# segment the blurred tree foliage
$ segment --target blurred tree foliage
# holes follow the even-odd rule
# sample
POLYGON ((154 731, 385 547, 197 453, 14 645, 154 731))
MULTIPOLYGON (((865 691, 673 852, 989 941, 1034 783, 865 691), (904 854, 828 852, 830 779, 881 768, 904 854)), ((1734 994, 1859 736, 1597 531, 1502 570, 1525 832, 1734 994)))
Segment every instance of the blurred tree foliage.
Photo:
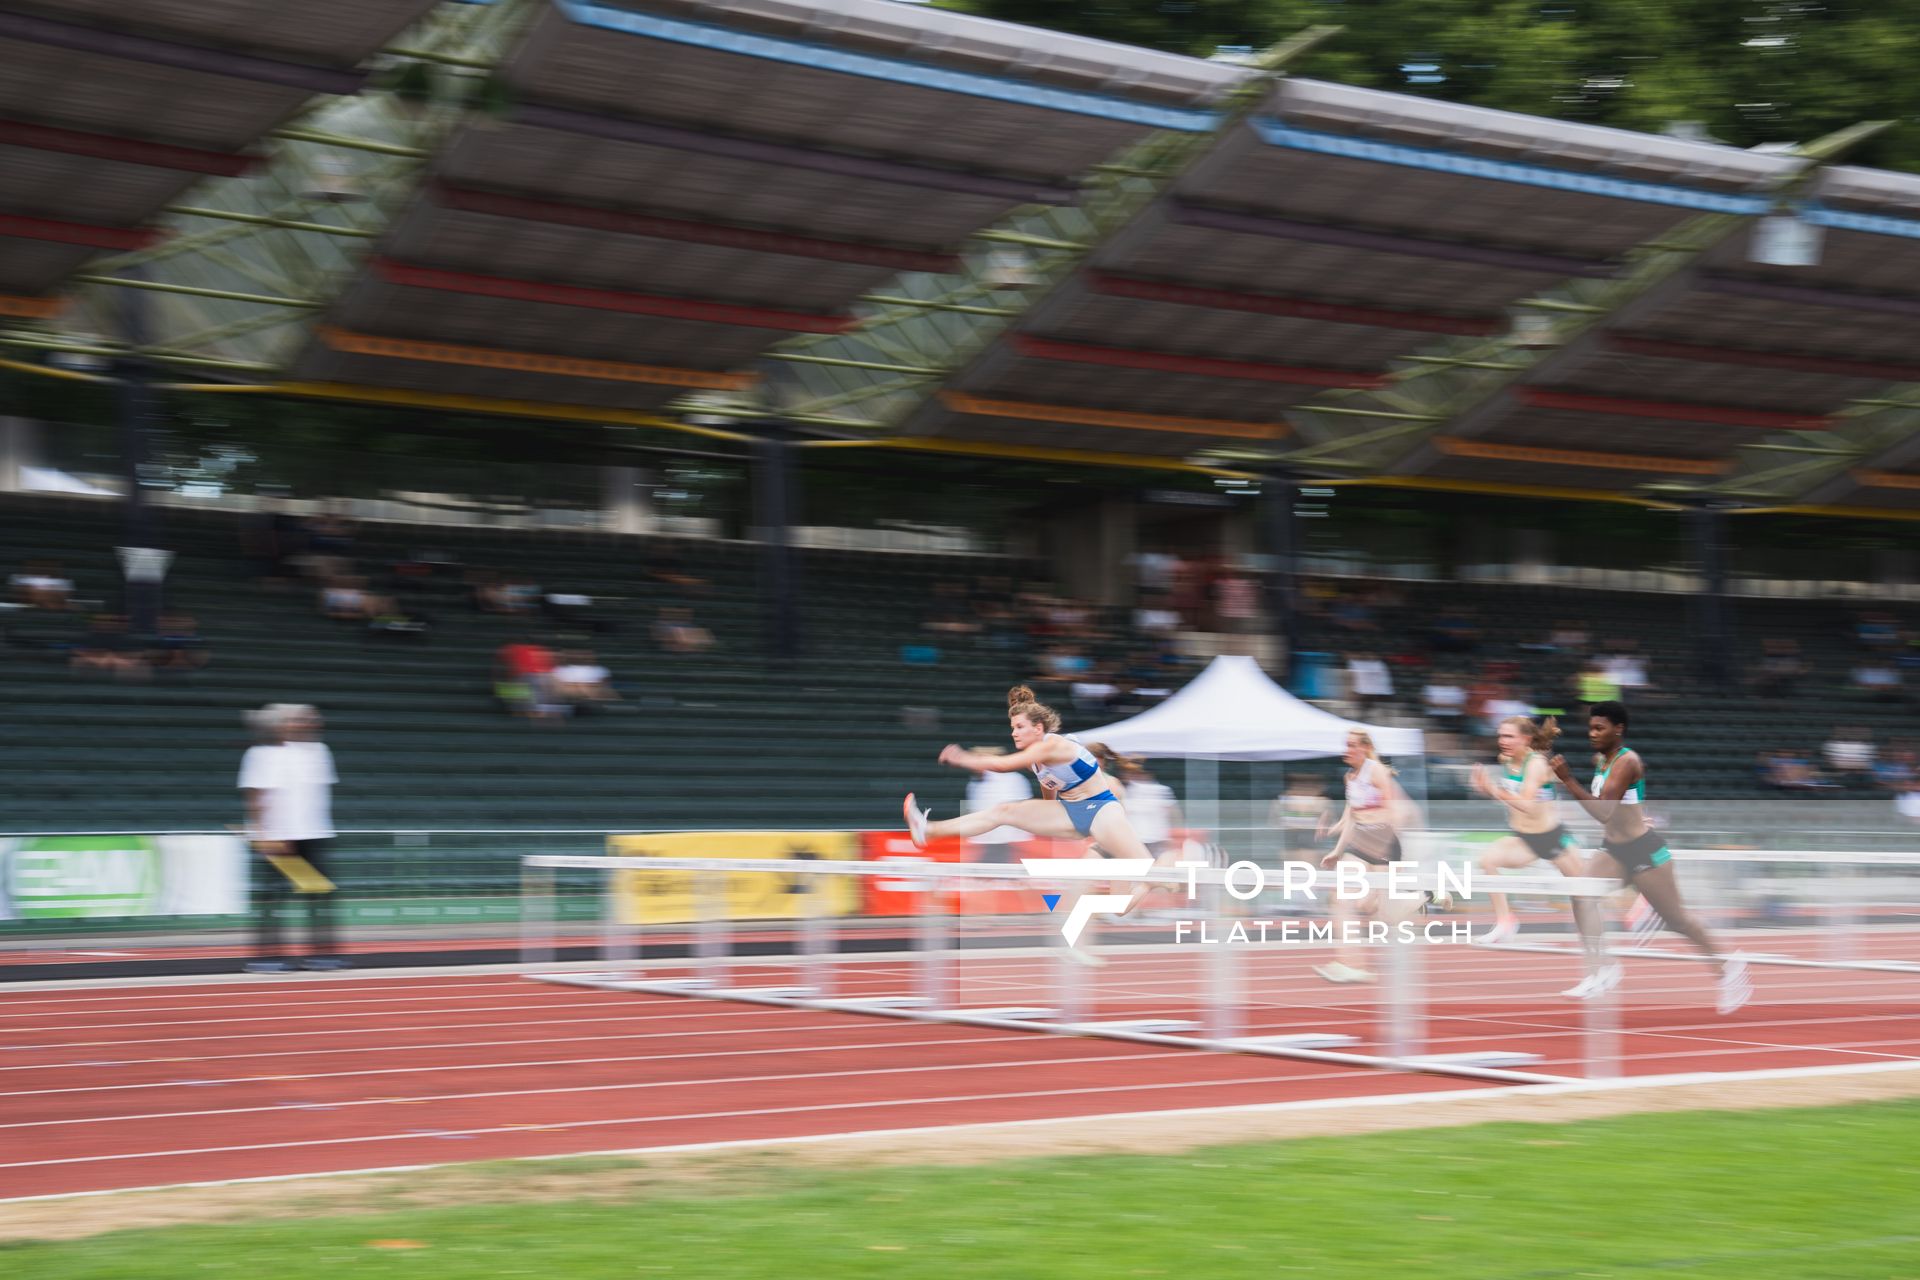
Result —
POLYGON ((1311 24, 1340 24, 1346 33, 1296 68, 1296 74, 1533 114, 1653 132, 1692 124, 1714 139, 1737 146, 1805 142, 1868 118, 1905 121, 1848 159, 1852 162, 1920 172, 1920 79, 1910 72, 1920 54, 1920 4, 1912 0, 1376 0, 941 0, 946 6, 1006 20, 1204 57, 1223 46, 1266 47, 1311 24))

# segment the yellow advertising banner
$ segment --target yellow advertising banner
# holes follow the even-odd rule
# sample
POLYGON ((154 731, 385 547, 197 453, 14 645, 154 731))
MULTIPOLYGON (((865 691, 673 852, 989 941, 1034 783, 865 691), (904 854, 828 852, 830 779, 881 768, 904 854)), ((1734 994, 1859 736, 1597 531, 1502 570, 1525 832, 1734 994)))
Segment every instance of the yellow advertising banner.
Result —
MULTIPOLYGON (((607 838, 610 856, 679 858, 806 860, 857 860, 860 847, 857 835, 843 832, 738 831, 616 835, 607 838)), ((736 920, 800 919, 806 912, 805 897, 812 879, 824 887, 825 915, 856 915, 862 898, 862 884, 856 876, 809 877, 799 874, 756 872, 720 875, 715 886, 726 918, 736 920)), ((615 889, 621 923, 642 925, 691 922, 698 919, 694 873, 676 870, 638 871, 617 873, 615 889)))

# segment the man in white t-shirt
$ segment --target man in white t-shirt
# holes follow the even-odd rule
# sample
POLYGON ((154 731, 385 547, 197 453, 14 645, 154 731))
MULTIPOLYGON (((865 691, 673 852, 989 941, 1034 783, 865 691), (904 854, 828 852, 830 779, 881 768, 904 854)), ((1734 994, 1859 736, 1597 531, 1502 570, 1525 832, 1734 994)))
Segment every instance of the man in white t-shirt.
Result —
MULTIPOLYGON (((257 959, 245 967, 250 972, 287 972, 296 965, 281 953, 279 909, 291 883, 266 857, 273 854, 296 854, 325 876, 326 855, 334 834, 331 815, 331 788, 338 782, 330 749, 318 739, 322 720, 310 705, 275 704, 254 717, 263 741, 244 754, 238 784, 245 798, 248 837, 256 854, 254 881, 257 909, 257 959)), ((307 893, 310 951, 303 967, 320 971, 349 968, 349 961, 335 953, 332 893, 307 893)))
POLYGON ((1370 652, 1362 652, 1349 656, 1348 669, 1351 693, 1360 706, 1360 712, 1363 716, 1369 713, 1375 705, 1393 697, 1392 677, 1387 666, 1378 655, 1370 652))

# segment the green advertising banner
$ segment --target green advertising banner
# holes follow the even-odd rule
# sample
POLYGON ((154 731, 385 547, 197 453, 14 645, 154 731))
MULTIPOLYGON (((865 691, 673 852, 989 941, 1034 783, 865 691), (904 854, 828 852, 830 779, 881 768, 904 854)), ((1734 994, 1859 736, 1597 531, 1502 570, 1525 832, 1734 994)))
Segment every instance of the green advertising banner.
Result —
POLYGON ((5 858, 6 894, 18 919, 83 919, 158 914, 162 878, 158 848, 151 838, 136 836, 67 836, 23 839, 5 858))
POLYGON ((220 835, 147 836, 134 835, 30 836, 0 841, 0 919, 69 920, 204 914, 240 914, 246 910, 245 851, 238 838, 220 835))

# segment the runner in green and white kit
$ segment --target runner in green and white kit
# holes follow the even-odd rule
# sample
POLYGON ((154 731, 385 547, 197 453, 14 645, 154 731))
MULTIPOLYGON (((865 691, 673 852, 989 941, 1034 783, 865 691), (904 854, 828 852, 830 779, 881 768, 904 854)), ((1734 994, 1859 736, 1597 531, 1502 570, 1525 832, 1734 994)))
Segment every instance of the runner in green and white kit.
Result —
MULTIPOLYGON (((1511 716, 1498 725, 1499 758, 1505 772, 1497 779, 1483 766, 1475 765, 1471 779, 1475 790, 1505 806, 1512 835, 1493 844, 1481 858, 1478 869, 1491 875, 1504 868, 1522 868, 1542 859, 1561 865, 1558 860, 1573 844, 1555 813, 1554 785, 1548 759, 1558 728, 1552 719, 1540 724, 1525 716, 1511 716)), ((1494 894, 1490 897, 1496 913, 1496 924, 1480 940, 1488 945, 1508 941, 1519 933, 1519 923, 1504 895, 1494 894)))
MULTIPOLYGON (((1492 877, 1505 868, 1523 868, 1545 859, 1567 876, 1581 875, 1584 862, 1571 837, 1559 821, 1548 754, 1560 730, 1553 718, 1537 721, 1528 716, 1510 716, 1498 725, 1498 743, 1504 774, 1497 781, 1486 768, 1476 765, 1472 776, 1475 789, 1506 807, 1512 835, 1493 844, 1480 860, 1479 869, 1492 877)), ((1596 903, 1579 897, 1570 901, 1586 959, 1586 977, 1563 995, 1579 998, 1601 995, 1617 984, 1621 966, 1607 963, 1603 940, 1603 916, 1596 903)), ((1504 895, 1490 894, 1496 914, 1496 924, 1477 940, 1484 945, 1496 945, 1516 937, 1520 925, 1504 895)))
POLYGON ((1623 745, 1629 716, 1623 704, 1607 700, 1590 707, 1589 740, 1596 753, 1596 771, 1589 791, 1580 790, 1565 759, 1557 754, 1550 763, 1554 774, 1566 787, 1571 798, 1604 827, 1603 848, 1588 861, 1587 875, 1619 877, 1637 890, 1670 928, 1686 937, 1703 953, 1720 961, 1718 1012, 1727 1015, 1746 1003, 1753 990, 1743 957, 1725 954, 1684 906, 1665 842, 1644 818, 1645 768, 1638 754, 1623 745))

